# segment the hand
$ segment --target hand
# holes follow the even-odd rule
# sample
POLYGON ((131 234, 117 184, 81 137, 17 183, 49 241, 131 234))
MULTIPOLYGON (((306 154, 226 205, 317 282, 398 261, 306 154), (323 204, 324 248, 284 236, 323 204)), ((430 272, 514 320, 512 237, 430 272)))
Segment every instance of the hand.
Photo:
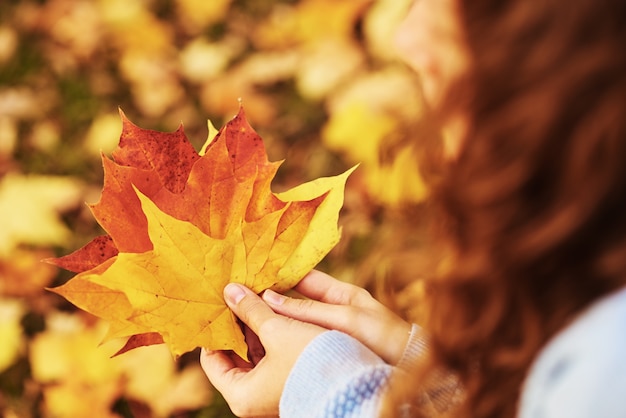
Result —
POLYGON ((401 357, 409 337, 411 325, 402 319, 376 300, 365 290, 357 286, 339 281, 324 273, 313 270, 294 288, 297 292, 310 299, 300 299, 290 298, 269 290, 263 294, 263 298, 275 312, 297 320, 314 324, 324 328, 338 330, 348 334, 360 341, 388 363, 393 365, 397 364, 401 357))
POLYGON ((287 378, 295 362, 308 343, 326 330, 319 326, 298 321, 277 314, 259 297, 246 287, 236 284, 228 284, 224 291, 226 303, 239 318, 247 325, 246 336, 251 351, 250 355, 251 363, 246 362, 233 353, 222 351, 207 351, 203 349, 200 358, 201 365, 211 383, 224 397, 234 414, 241 417, 277 416, 280 398, 287 378), (259 337, 257 342, 250 341, 250 337, 255 337, 247 331, 251 331, 259 337))

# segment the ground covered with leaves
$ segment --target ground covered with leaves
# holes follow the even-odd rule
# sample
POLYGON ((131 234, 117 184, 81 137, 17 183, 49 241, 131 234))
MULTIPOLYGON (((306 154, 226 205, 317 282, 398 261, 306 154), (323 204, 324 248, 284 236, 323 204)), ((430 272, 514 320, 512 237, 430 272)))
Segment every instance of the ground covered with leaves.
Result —
POLYGON ((219 128, 236 114, 242 99, 250 123, 263 138, 270 161, 285 160, 271 184, 277 193, 319 177, 339 174, 359 162, 360 166, 350 177, 339 222, 342 227, 342 240, 321 263, 319 268, 344 280, 357 283, 380 295, 395 290, 397 309, 411 312, 420 296, 419 284, 404 285, 431 263, 423 248, 427 189, 417 167, 415 151, 405 146, 406 138, 418 138, 425 131, 421 122, 422 109, 418 80, 396 57, 391 46, 394 28, 406 10, 408 1, 402 0, 55 0, 8 0, 0 3, 0 342, 0 412, 3 417, 228 417, 228 409, 198 367, 196 350, 175 361, 165 344, 143 347, 110 359, 124 342, 112 341, 101 344, 107 325, 44 288, 65 284, 72 274, 40 261, 72 252, 103 233, 86 204, 99 201, 103 182, 102 154, 108 157, 118 144, 122 128, 118 107, 140 127, 171 132, 183 124, 186 135, 198 152, 208 136, 207 118, 219 128))

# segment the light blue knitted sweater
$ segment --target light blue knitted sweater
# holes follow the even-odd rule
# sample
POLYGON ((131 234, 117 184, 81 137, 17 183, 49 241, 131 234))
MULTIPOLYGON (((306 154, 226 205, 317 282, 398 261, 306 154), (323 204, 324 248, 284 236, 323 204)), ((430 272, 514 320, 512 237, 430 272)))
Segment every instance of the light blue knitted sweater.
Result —
MULTIPOLYGON (((531 368, 523 388, 518 414, 518 418, 626 418, 626 288, 598 301, 584 312, 571 324, 553 338, 540 353, 531 368)), ((382 392, 386 382, 394 369, 352 337, 336 331, 327 331, 312 341, 299 358, 287 381, 280 403, 280 417, 285 418, 305 417, 318 418, 335 417, 339 418, 358 417, 377 417, 382 392)), ((403 368, 415 361, 426 347, 418 326, 413 326, 410 339, 398 367, 403 368)), ((440 399, 451 399, 458 388, 453 378, 442 378, 441 389, 429 399, 436 405, 440 399)))

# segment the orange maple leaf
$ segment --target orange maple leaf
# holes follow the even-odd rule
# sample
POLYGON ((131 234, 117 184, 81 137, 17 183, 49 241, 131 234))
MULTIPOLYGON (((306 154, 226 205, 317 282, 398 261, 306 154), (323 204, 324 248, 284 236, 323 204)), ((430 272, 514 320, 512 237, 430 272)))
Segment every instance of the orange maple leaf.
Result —
POLYGON ((74 253, 51 262, 79 273, 65 284, 52 290, 81 308, 109 321, 110 327, 107 338, 130 337, 122 352, 141 346, 165 342, 174 355, 179 355, 200 346, 210 349, 230 349, 246 359, 247 348, 237 320, 224 303, 221 291, 228 282, 243 283, 258 293, 268 288, 282 291, 292 287, 332 249, 339 239, 338 214, 343 202, 343 186, 352 169, 339 176, 318 179, 281 194, 271 193, 270 184, 280 164, 268 161, 262 140, 247 122, 243 109, 205 145, 200 155, 191 147, 181 127, 175 133, 162 133, 138 128, 122 115, 123 127, 119 148, 113 153, 113 160, 103 156, 105 179, 100 201, 91 207, 94 216, 108 234, 93 241, 74 253))

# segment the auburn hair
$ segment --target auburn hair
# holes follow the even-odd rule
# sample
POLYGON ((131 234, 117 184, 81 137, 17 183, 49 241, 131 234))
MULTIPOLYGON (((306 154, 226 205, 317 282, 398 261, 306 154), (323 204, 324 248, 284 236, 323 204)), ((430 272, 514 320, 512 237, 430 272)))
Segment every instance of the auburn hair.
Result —
MULTIPOLYGON (((622 0, 589 0, 528 2, 523 0, 459 0, 460 17, 472 59, 471 71, 450 96, 450 101, 462 96, 469 120, 468 132, 457 159, 447 165, 442 181, 434 186, 434 200, 439 212, 439 236, 451 256, 446 272, 427 281, 429 317, 424 325, 430 341, 429 357, 389 397, 387 411, 394 411, 407 390, 415 401, 420 390, 427 389, 432 375, 446 369, 457 376, 464 391, 460 401, 448 411, 452 416, 478 418, 515 417, 520 394, 529 367, 546 342, 592 302, 626 284, 626 53, 626 3, 622 0)), ((416 400, 413 411, 416 416, 428 415, 416 400)))

